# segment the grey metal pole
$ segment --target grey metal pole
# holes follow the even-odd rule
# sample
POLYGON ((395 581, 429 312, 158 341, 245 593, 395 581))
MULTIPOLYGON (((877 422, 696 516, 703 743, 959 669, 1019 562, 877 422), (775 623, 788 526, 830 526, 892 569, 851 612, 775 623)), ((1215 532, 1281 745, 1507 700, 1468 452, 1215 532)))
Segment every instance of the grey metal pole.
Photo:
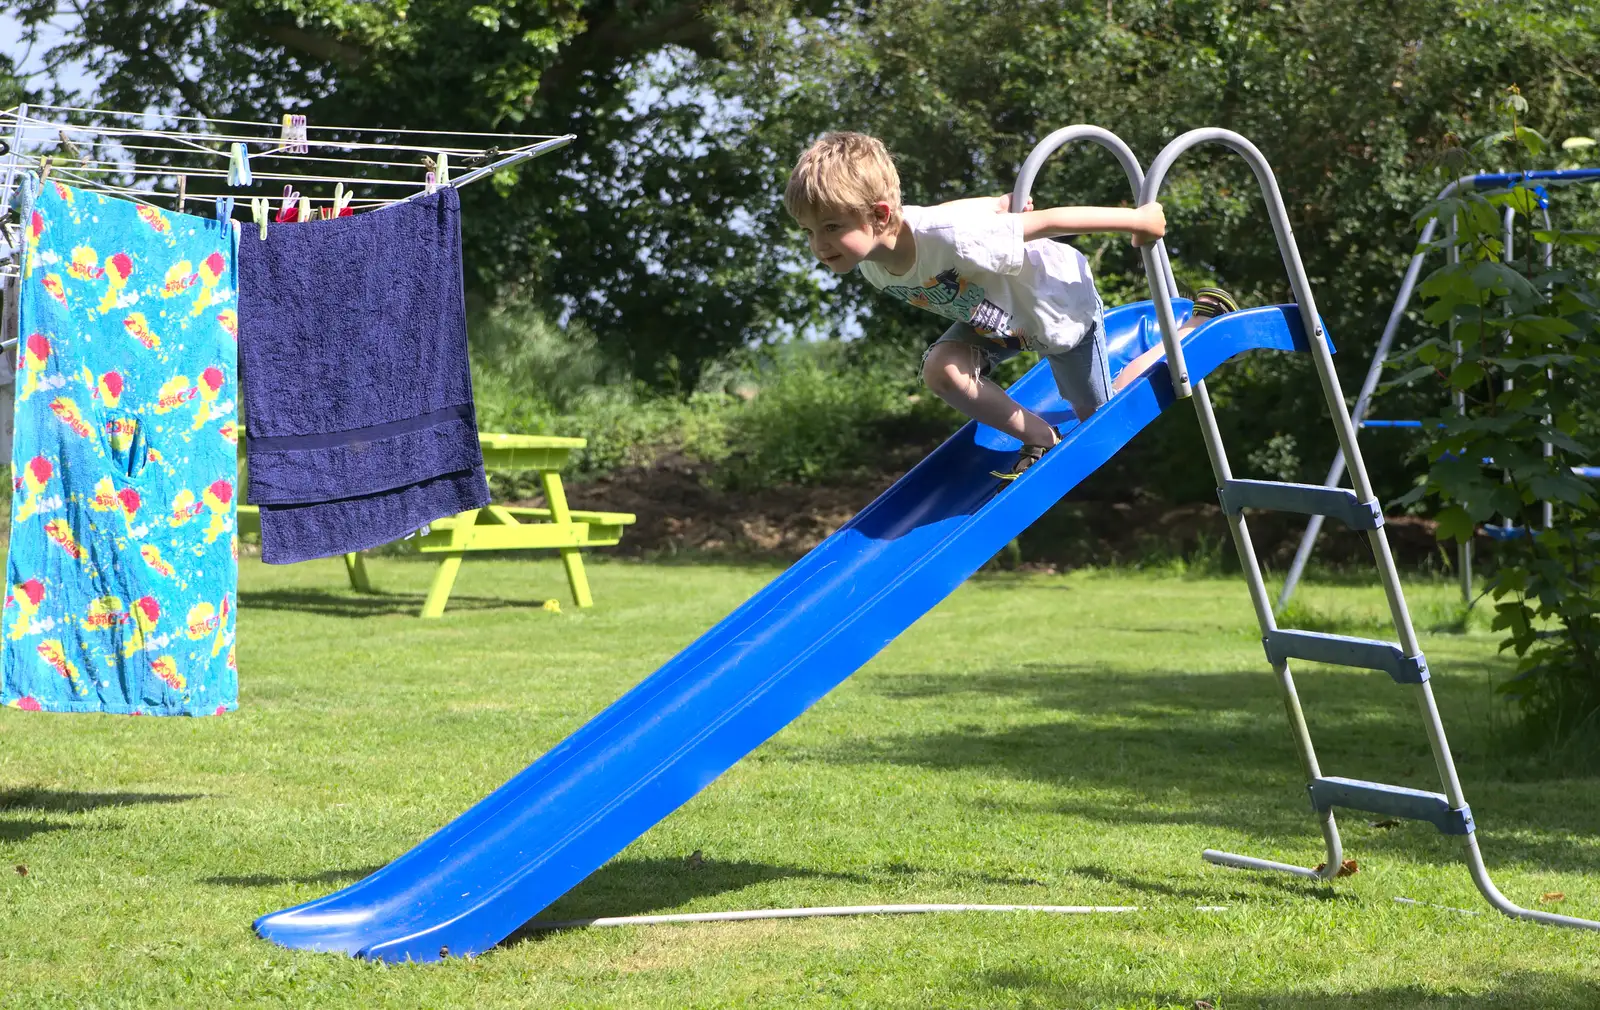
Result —
MULTIPOLYGON (((1516 213, 1514 208, 1506 207, 1503 218, 1503 239, 1502 260, 1507 261, 1514 259, 1514 225, 1516 213)), ((1548 530, 1553 526, 1553 503, 1547 499, 1541 502, 1541 528, 1548 530)), ((1542 259, 1547 269, 1553 266, 1553 243, 1545 242, 1542 248, 1542 259)), ((1542 454, 1547 460, 1553 456, 1553 444, 1546 440, 1542 446, 1542 454)), ((1503 391, 1510 392, 1514 387, 1514 381, 1507 377, 1503 383, 1503 391)), ((1550 230, 1551 224, 1547 209, 1541 208, 1546 230, 1550 230)), ((1548 425, 1551 420, 1548 414, 1545 419, 1548 425)), ((1547 371, 1547 378, 1552 373, 1547 371)))
MULTIPOLYGON (((1139 204, 1155 201, 1167 173, 1178 156, 1198 143, 1219 143, 1239 153, 1249 163, 1266 198, 1269 216, 1298 302, 1302 323, 1319 363, 1326 389, 1331 373, 1331 356, 1276 182, 1264 157, 1248 140, 1230 130, 1206 129, 1191 131, 1174 140, 1158 155, 1147 174, 1139 204)), ((1326 853, 1321 868, 1300 867, 1209 849, 1202 854, 1210 862, 1244 868, 1280 870, 1315 879, 1333 879, 1342 868, 1342 847, 1332 811, 1320 815, 1326 853)), ((1229 525, 1262 635, 1277 630, 1266 586, 1244 516, 1236 513, 1229 516, 1229 525)), ((1287 661, 1273 664, 1302 763, 1310 778, 1321 778, 1319 766, 1287 661)), ((1205 383, 1194 384, 1192 398, 1212 468, 1219 488, 1231 479, 1231 471, 1205 383)), ((1370 498, 1353 433, 1335 377, 1331 401, 1339 403, 1334 416, 1344 422, 1339 439, 1354 461, 1358 485, 1365 498, 1370 498)), ((1147 275, 1165 337, 1176 338, 1169 299, 1153 268, 1154 255, 1146 258, 1147 275)), ((1401 614, 1409 625, 1402 598, 1397 602, 1401 614)), ((1408 655, 1416 655, 1416 648, 1407 648, 1408 655)))
MULTIPOLYGON (((1358 427, 1365 418, 1421 271, 1426 255, 1425 248, 1417 251, 1411 259, 1352 411, 1352 420, 1358 427)), ((1294 593, 1322 527, 1325 516, 1311 516, 1307 529, 1303 535, 1276 604, 1276 612, 1281 613, 1294 593)), ((1342 447, 1336 454, 1323 486, 1337 487, 1347 467, 1342 447)), ((1437 228, 1437 219, 1432 219, 1425 225, 1418 244, 1424 247, 1432 240, 1437 228)), ((1444 192, 1449 193, 1457 185, 1453 182, 1444 192)))
MULTIPOLYGON (((1473 554, 1471 537, 1459 544, 1457 550, 1458 576, 1463 603, 1470 604, 1472 600, 1472 570, 1473 554)), ((1447 227, 1448 243, 1446 251, 1447 263, 1453 266, 1459 264, 1458 227, 1453 216, 1447 227)), ((1448 333, 1456 364, 1461 362, 1463 355, 1463 346, 1455 336, 1456 326, 1453 314, 1448 324, 1448 333)), ((1458 416, 1466 415, 1465 394, 1464 390, 1456 390, 1451 394, 1458 416)))
MULTIPOLYGON (((1509 263, 1514 257, 1515 225, 1515 209, 1509 206, 1504 209, 1502 217, 1502 245, 1501 256, 1502 262, 1509 263)), ((1502 378, 1502 393, 1511 392, 1514 388, 1514 380, 1508 376, 1502 378)), ((1506 527, 1512 527, 1515 517, 1504 517, 1506 527)), ((1509 355, 1510 335, 1508 331, 1505 336, 1505 344, 1509 355)), ((1511 477, 1503 472, 1502 483, 1508 483, 1511 477)))
MULTIPOLYGON (((1553 528, 1553 503, 1546 498, 1542 507, 1542 528, 1547 530, 1553 528)), ((1544 243, 1542 252, 1543 264, 1547 270, 1554 267, 1553 241, 1544 243)), ((1544 226, 1547 232, 1552 230, 1551 220, 1547 207, 1541 207, 1544 226)), ((1543 447, 1543 455, 1548 459, 1554 456, 1553 443, 1546 441, 1543 447)), ((1547 380, 1553 379, 1553 370, 1547 370, 1547 380)), ((1552 423, 1553 418, 1547 415, 1545 420, 1547 425, 1552 423)))

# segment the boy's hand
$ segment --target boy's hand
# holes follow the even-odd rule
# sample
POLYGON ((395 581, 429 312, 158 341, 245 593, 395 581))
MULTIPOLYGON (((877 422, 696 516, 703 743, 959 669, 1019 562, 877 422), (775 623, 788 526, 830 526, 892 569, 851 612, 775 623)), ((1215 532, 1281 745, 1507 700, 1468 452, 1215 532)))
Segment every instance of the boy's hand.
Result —
POLYGON ((1162 205, 1157 201, 1137 208, 1138 221, 1132 232, 1132 244, 1137 247, 1153 243, 1164 237, 1166 225, 1162 205))
MULTIPOLYGON (((994 198, 996 205, 996 213, 1002 214, 1011 213, 1011 194, 1004 194, 994 198)), ((1033 197, 1029 196, 1021 212, 1028 212, 1034 209, 1033 197)))

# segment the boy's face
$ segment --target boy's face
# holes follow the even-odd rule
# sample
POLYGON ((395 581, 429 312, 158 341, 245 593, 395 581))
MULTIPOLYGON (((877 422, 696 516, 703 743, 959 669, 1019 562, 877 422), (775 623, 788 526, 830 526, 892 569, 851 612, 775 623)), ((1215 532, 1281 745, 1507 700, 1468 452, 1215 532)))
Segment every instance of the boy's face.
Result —
POLYGON ((878 248, 881 234, 889 216, 889 204, 881 203, 873 206, 871 217, 847 210, 809 210, 799 213, 797 220, 808 239, 811 250, 821 263, 837 274, 846 274, 878 248))

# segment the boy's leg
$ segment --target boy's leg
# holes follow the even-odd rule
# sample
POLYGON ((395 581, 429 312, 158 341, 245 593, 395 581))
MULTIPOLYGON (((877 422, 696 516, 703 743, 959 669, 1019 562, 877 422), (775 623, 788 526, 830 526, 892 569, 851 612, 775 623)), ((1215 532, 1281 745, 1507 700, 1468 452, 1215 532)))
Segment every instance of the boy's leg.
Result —
MULTIPOLYGON (((1131 361, 1120 371, 1115 380, 1113 391, 1119 391, 1129 385, 1143 374, 1154 361, 1165 354, 1165 347, 1160 343, 1144 352, 1131 361)), ((1194 324, 1192 320, 1179 330, 1179 338, 1193 328, 1194 324)))
POLYGON ((922 376, 929 389, 963 414, 1019 439, 1026 445, 1049 447, 1059 440, 1054 428, 1042 418, 1018 404, 998 385, 985 376, 985 349, 966 339, 961 323, 949 329, 929 350, 924 358, 922 376))
POLYGON ((1059 392, 1071 405, 1079 421, 1084 421, 1108 401, 1113 391, 1112 380, 1109 370, 1103 323, 1098 317, 1091 332, 1085 335, 1078 344, 1069 350, 1047 356, 1059 392))
MULTIPOLYGON (((1205 287, 1196 292, 1193 315, 1178 330, 1177 336, 1180 340, 1199 326, 1218 315, 1238 310, 1239 306, 1231 294, 1221 288, 1205 287)), ((1132 360, 1120 371, 1115 380, 1113 392, 1119 391, 1129 385, 1143 374, 1151 363, 1165 354, 1164 344, 1157 344, 1132 360)))

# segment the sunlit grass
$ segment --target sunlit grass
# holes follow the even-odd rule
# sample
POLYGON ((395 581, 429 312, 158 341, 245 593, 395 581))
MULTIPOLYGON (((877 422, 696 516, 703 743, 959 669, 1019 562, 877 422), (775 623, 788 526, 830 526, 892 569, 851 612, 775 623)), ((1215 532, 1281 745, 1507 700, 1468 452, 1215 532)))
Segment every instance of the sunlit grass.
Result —
MULTIPOLYGON (((476 960, 390 967, 277 948, 253 936, 253 917, 324 893, 385 864, 526 765, 765 583, 778 569, 592 562, 594 610, 575 611, 556 562, 468 561, 444 621, 415 618, 431 569, 413 558, 378 558, 369 563, 381 596, 350 593, 337 560, 273 570, 247 560, 241 581, 241 710, 221 718, 188 720, 0 714, 0 1007, 68 1007, 910 1006, 1081 1007, 1429 1007, 1592 1007, 1600 1004, 1600 939, 1502 920, 1479 901, 1453 844, 1422 824, 1379 829, 1357 814, 1342 818, 1347 850, 1363 871, 1330 887, 1218 869, 1198 859, 1205 846, 1312 864, 1321 852, 1280 705, 1240 581, 1107 572, 980 577, 926 617, 861 672, 539 917, 546 918, 908 901, 1140 905, 1127 916, 946 915, 524 933, 476 960), (1482 914, 1397 905, 1397 895, 1482 914)), ((1488 632, 1425 635, 1430 666, 1491 868, 1514 899, 1579 914, 1600 914, 1600 811, 1595 780, 1498 752, 1506 714, 1489 681, 1506 669, 1488 632)), ((1298 679, 1326 773, 1438 788, 1410 693, 1382 676, 1307 666, 1298 679)), ((1302 614, 1344 633, 1380 634, 1384 603, 1378 590, 1316 583, 1302 590, 1302 614)), ((1449 614, 1454 588, 1438 582, 1412 594, 1415 612, 1449 614)))

